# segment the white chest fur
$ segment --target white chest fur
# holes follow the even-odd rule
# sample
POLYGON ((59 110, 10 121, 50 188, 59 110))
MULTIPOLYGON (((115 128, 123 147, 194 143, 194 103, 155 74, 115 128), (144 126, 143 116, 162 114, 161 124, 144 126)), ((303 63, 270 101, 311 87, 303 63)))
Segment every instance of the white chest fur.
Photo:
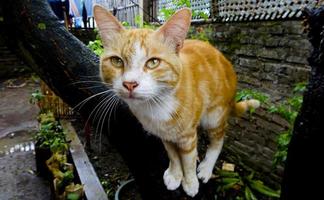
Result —
POLYGON ((143 128, 152 134, 157 136, 164 140, 173 141, 178 138, 178 128, 173 125, 167 123, 173 118, 171 117, 175 115, 178 104, 177 100, 173 96, 169 95, 157 100, 145 102, 137 103, 130 102, 132 101, 127 102, 132 112, 135 116, 141 123, 143 126, 143 128))

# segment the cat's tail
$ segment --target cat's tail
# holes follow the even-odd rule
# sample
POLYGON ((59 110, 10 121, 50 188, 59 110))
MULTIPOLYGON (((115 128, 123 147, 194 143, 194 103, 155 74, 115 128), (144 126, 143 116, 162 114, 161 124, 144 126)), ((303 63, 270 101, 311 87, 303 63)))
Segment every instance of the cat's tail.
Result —
POLYGON ((232 115, 235 116, 240 116, 244 114, 247 110, 254 109, 258 108, 260 106, 260 102, 259 100, 251 99, 250 100, 246 100, 235 103, 232 115))

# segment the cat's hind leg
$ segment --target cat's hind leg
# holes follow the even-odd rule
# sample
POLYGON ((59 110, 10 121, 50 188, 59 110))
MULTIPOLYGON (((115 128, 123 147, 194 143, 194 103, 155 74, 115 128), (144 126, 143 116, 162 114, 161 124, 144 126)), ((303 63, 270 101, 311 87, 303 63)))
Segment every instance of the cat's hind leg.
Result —
POLYGON ((164 172, 164 177, 163 175, 164 182, 168 190, 174 190, 178 188, 180 186, 183 175, 180 158, 178 154, 176 145, 172 143, 165 141, 163 141, 163 143, 167 152, 169 159, 170 160, 168 169, 164 172))
POLYGON ((207 150, 204 160, 200 163, 197 169, 198 173, 197 175, 199 179, 203 181, 203 183, 207 183, 210 178, 211 178, 214 167, 215 164, 218 158, 222 148, 224 139, 224 134, 220 132, 217 133, 217 132, 213 130, 209 130, 209 133, 210 143, 207 150))
POLYGON ((205 130, 207 130, 209 138, 210 143, 207 150, 205 157, 199 165, 197 169, 198 175, 197 173, 198 178, 202 180, 206 184, 211 177, 214 167, 222 148, 224 140, 224 130, 227 124, 226 120, 229 114, 228 109, 222 109, 221 107, 217 107, 207 113, 202 119, 201 124, 205 130))

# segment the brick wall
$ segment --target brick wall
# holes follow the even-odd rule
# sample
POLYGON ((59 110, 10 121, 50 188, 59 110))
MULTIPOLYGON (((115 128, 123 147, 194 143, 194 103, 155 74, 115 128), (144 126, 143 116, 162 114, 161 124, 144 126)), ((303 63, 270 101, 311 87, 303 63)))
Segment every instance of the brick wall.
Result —
MULTIPOLYGON (((198 31, 202 26, 211 42, 227 56, 232 62, 238 75, 239 89, 248 88, 254 89, 268 94, 273 102, 279 101, 286 97, 291 96, 294 85, 299 82, 306 81, 308 78, 309 68, 307 60, 311 47, 303 30, 303 27, 300 20, 293 20, 291 21, 276 21, 242 22, 198 24, 194 24, 195 27, 201 27, 195 30, 198 31)), ((272 163, 273 157, 277 147, 276 142, 278 134, 286 129, 289 125, 286 121, 279 116, 274 114, 270 114, 265 108, 260 108, 256 113, 251 116, 247 115, 240 119, 231 119, 227 134, 223 155, 228 159, 244 166, 262 173, 269 183, 280 183, 283 170, 282 166, 272 169, 272 163)))

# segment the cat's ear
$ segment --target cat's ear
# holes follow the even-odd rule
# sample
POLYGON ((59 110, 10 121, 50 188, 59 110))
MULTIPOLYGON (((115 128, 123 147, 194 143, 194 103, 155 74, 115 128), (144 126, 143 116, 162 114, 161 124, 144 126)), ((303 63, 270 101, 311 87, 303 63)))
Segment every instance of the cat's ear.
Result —
POLYGON ((183 8, 175 13, 164 25, 157 30, 156 34, 163 37, 164 41, 168 43, 169 45, 173 45, 177 53, 182 47, 190 26, 191 20, 191 10, 187 8, 183 8))
POLYGON ((114 38, 116 35, 124 31, 125 30, 121 23, 107 10, 103 7, 99 5, 94 5, 93 10, 95 20, 104 46, 109 44, 114 38))

